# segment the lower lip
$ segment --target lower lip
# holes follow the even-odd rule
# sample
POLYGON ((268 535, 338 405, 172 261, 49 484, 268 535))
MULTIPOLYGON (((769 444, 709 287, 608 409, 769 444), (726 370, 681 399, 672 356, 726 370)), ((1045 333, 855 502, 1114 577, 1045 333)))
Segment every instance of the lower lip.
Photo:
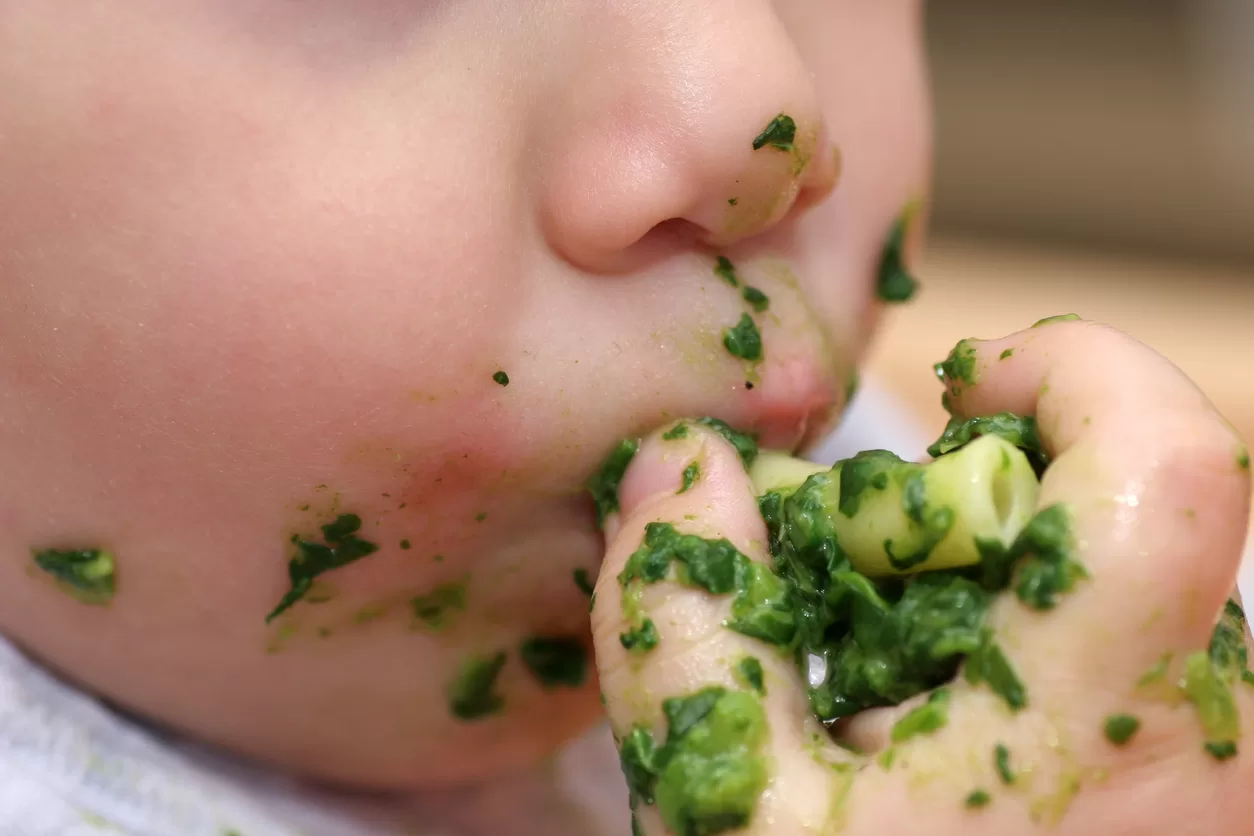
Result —
POLYGON ((800 356, 769 364, 763 371, 761 382, 749 393, 753 401, 748 422, 759 432, 759 444, 765 448, 792 451, 815 442, 830 429, 837 402, 837 392, 831 380, 820 374, 814 362, 800 356))

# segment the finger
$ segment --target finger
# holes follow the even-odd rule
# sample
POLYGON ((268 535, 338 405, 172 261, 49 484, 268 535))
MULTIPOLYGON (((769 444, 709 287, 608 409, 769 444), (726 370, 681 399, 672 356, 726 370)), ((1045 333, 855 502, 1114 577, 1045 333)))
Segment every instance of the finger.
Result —
POLYGON ((1068 508, 1075 555, 1090 575, 1051 612, 1041 613, 1007 597, 999 605, 994 617, 1016 657, 1055 678, 1122 684, 1135 680, 1167 653, 1183 654, 1206 646, 1211 629, 1236 582, 1250 499, 1249 471, 1235 433, 1185 375, 1153 351, 1118 331, 1086 321, 1065 321, 1030 329, 1001 340, 968 342, 971 373, 949 378, 949 403, 958 416, 987 415, 1006 410, 1036 415, 1044 444, 1055 460, 1043 478, 1040 507, 1062 502, 1068 508))
MULTIPOLYGON (((675 565, 663 580, 625 591, 619 578, 632 555, 640 549, 649 523, 670 523, 677 531, 716 541, 724 538, 749 561, 767 565, 766 533, 746 471, 734 449, 717 435, 691 425, 685 438, 666 440, 657 435, 644 441, 620 487, 621 515, 598 581, 593 623, 597 662, 611 724, 620 743, 636 728, 645 728, 660 746, 669 732, 661 704, 668 698, 689 696, 713 686, 752 696, 764 722, 764 737, 752 760, 762 771, 762 787, 748 825, 741 831, 749 836, 786 836, 823 832, 831 813, 833 793, 839 778, 830 763, 850 757, 831 745, 822 727, 813 719, 795 663, 777 647, 729 628, 737 593, 717 594, 678 581, 675 565), (649 650, 625 648, 622 637, 646 620, 655 625, 656 645, 649 650), (764 694, 755 690, 741 666, 749 658, 760 664, 764 694), (684 474, 695 462, 699 474, 683 492, 684 474)), ((667 829, 664 818, 674 823, 682 812, 674 802, 680 781, 659 780, 655 806, 637 805, 637 817, 644 833, 654 836, 680 831, 678 827, 667 829)))

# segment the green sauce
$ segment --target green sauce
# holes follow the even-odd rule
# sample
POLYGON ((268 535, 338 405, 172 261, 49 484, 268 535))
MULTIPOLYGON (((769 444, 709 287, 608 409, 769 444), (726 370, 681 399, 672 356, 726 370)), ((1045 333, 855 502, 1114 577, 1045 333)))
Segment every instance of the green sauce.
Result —
POLYGON ((576 688, 585 682, 587 666, 587 652, 583 644, 574 637, 531 637, 522 642, 519 653, 523 663, 544 688, 549 689, 561 687, 576 688))
POLYGON ((1137 717, 1126 714, 1116 714, 1107 718, 1104 725, 1104 733, 1108 741, 1117 746, 1123 746, 1130 742, 1140 729, 1141 723, 1137 717))
POLYGON ((112 553, 99 549, 86 549, 70 550, 44 549, 33 552, 33 561, 39 569, 56 579, 59 587, 82 603, 92 605, 107 605, 116 594, 115 563, 112 553))
POLYGON ((747 313, 742 315, 736 326, 724 328, 723 333, 723 343, 727 351, 732 355, 750 362, 759 362, 762 358, 762 344, 760 332, 751 317, 747 313))
POLYGON ((412 598, 410 602, 413 613, 418 622, 431 631, 439 631, 448 626, 459 612, 464 612, 466 608, 466 585, 463 580, 439 585, 428 594, 412 598))
POLYGON ((717 256, 714 274, 725 281, 733 287, 739 287, 739 280, 732 262, 724 256, 717 256))
POLYGON ((688 435, 688 426, 684 423, 680 422, 669 430, 665 432, 661 436, 663 440, 674 440, 686 438, 688 435))
POLYGON ((686 466, 682 474, 682 483, 677 493, 682 494, 688 491, 695 482, 700 477, 700 466, 698 462, 694 461, 686 466))
POLYGON ((1040 327, 1054 323, 1080 320, 1080 316, 1075 313, 1050 316, 1039 320, 1033 324, 1032 328, 1040 327))
POLYGON ((895 221, 884 243, 877 271, 876 288, 877 295, 883 302, 900 303, 910 300, 916 293, 919 283, 910 272, 905 262, 905 240, 909 225, 910 213, 907 209, 901 213, 895 221))
POLYGON ((765 312, 769 307, 769 297, 758 288, 750 286, 745 286, 742 292, 742 298, 753 307, 754 311, 760 313, 765 312))
POLYGON ((981 809, 989 805, 992 799, 989 793, 983 790, 975 790, 968 795, 964 803, 968 809, 981 809))
POLYGON ((760 661, 756 657, 746 656, 740 660, 734 671, 737 681, 763 696, 766 694, 763 671, 760 661))
POLYGON ((496 692, 496 685, 506 661, 506 653, 502 651, 490 657, 469 660, 449 687, 450 712, 459 720, 476 721, 501 712, 505 704, 503 697, 496 692))
POLYGON ((1016 777, 1012 769, 1010 762, 1010 753, 1008 747, 1003 744, 997 744, 994 750, 994 758, 995 768, 999 778, 1003 784, 1009 786, 1015 783, 1016 777))
POLYGON ((933 692, 925 704, 914 709, 898 721, 892 729, 891 738, 894 744, 902 743, 916 736, 933 733, 945 727, 948 722, 949 700, 949 690, 942 688, 933 692))
POLYGON ((987 435, 998 436, 1024 451, 1039 478, 1050 462, 1040 437, 1036 419, 1031 416, 1020 416, 1010 412, 1003 412, 993 416, 969 418, 954 417, 949 420, 940 438, 927 449, 929 456, 936 457, 959 450, 977 438, 987 435))
POLYGON ((601 467, 586 484, 586 488, 591 495, 595 505, 597 523, 599 527, 603 526, 605 517, 619 510, 618 489, 627 469, 639 449, 639 441, 634 439, 623 439, 615 448, 603 463, 601 467))
POLYGON ((768 735, 765 714, 757 698, 749 693, 710 687, 689 696, 666 699, 662 705, 668 728, 665 744, 659 747, 647 729, 637 726, 625 737, 620 748, 620 761, 628 786, 633 811, 641 804, 656 805, 663 821, 673 834, 705 836, 743 828, 751 822, 760 795, 767 783, 767 768, 762 753, 768 735))
POLYGON ((318 543, 298 538, 293 541, 299 553, 289 561, 288 569, 290 588, 277 605, 266 617, 267 624, 302 599, 309 591, 315 579, 320 575, 349 564, 377 551, 377 545, 358 536, 362 520, 355 514, 341 514, 332 522, 320 527, 324 543, 318 543))
POLYGON ((716 432, 732 445, 736 450, 746 468, 750 467, 756 459, 758 452, 758 447, 756 439, 753 435, 735 430, 725 422, 719 419, 711 417, 703 417, 696 420, 697 424, 708 428, 716 432))
POLYGON ((978 376, 976 360, 976 352, 970 340, 961 340, 954 347, 946 358, 933 367, 938 378, 951 384, 951 394, 957 394, 957 384, 974 385, 978 380, 978 376))
POLYGON ((502 371, 498 371, 493 374, 492 379, 498 384, 504 387, 509 385, 509 378, 506 372, 502 371))
POLYGON ((795 617, 790 604, 788 585, 767 567, 753 562, 726 539, 708 540, 695 535, 680 534, 671 523, 653 522, 646 526, 644 540, 640 548, 630 556, 618 579, 623 591, 623 610, 628 629, 620 636, 621 644, 629 649, 651 650, 657 643, 656 626, 639 612, 638 601, 643 587, 669 578, 687 587, 701 588, 714 595, 734 594, 728 628, 772 644, 788 645, 796 632, 795 617))
POLYGON ((788 115, 781 113, 772 119, 757 137, 752 141, 752 148, 755 152, 768 145, 782 151, 791 152, 796 149, 794 145, 796 130, 795 121, 788 115))

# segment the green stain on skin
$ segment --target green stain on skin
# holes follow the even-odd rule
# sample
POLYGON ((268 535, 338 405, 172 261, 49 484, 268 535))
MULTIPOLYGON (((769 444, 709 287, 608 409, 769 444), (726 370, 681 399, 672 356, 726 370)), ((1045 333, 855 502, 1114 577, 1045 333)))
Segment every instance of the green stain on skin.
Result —
POLYGON ((688 491, 700 476, 700 466, 698 462, 694 461, 687 465, 682 474, 682 483, 677 493, 682 494, 688 491))
POLYGON ((752 149, 756 151, 768 146, 791 153, 795 148, 796 125, 794 119, 787 115, 782 113, 772 119, 757 137, 752 141, 752 149))
POLYGON ((498 371, 493 374, 492 379, 498 384, 504 387, 509 385, 509 378, 506 372, 502 371, 498 371))
POLYGON ((448 692, 450 711, 456 718, 466 721, 477 721, 501 712, 505 704, 504 698, 496 692, 497 682, 506 662, 506 653, 502 651, 488 657, 472 659, 465 663, 456 677, 450 685, 448 692))
POLYGON ((1250 456, 1247 448, 1243 445, 1238 448, 1236 459, 1237 465, 1240 470, 1247 471, 1250 469, 1250 456))
POLYGON ((1015 780, 1015 775, 1011 766, 1010 759, 1010 753, 1008 747, 1003 744, 997 744, 994 750, 994 762, 996 771, 999 778, 1003 784, 1009 786, 1014 784, 1015 780))
POLYGON ((635 439, 623 439, 614 449, 605 460, 600 468, 586 483, 586 489, 591 495, 594 502, 598 527, 603 527, 605 518, 619 509, 618 489, 627 469, 639 448, 639 441, 635 439))
POLYGON ((1107 718, 1104 725, 1104 734, 1108 741, 1117 746, 1123 746, 1130 742, 1140 729, 1141 723, 1137 717, 1126 714, 1116 714, 1107 718))
POLYGON ((297 537, 294 541, 298 554, 289 560, 288 569, 290 588, 273 610, 265 617, 268 623, 306 596, 318 576, 356 561, 377 551, 377 545, 358 536, 362 520, 355 514, 341 514, 332 522, 320 527, 324 542, 319 543, 297 537))
POLYGON ((765 714, 756 695, 712 686, 687 696, 666 699, 662 706, 668 727, 665 743, 659 746, 648 729, 637 725, 625 736, 620 747, 620 762, 628 787, 631 806, 634 812, 640 805, 655 805, 669 832, 689 836, 709 836, 745 827, 752 822, 758 799, 767 782, 767 765, 762 753, 768 734, 765 714))
POLYGON ((688 437, 688 428, 686 424, 681 422, 677 424, 671 429, 662 434, 662 440, 676 440, 688 437))
POLYGON ((578 568, 573 571, 573 579, 578 589, 586 595, 590 597, 594 594, 594 584, 587 569, 583 568, 578 568))
POLYGON ((724 256, 718 256, 716 262, 713 273, 733 287, 739 287, 739 280, 732 262, 724 256))
POLYGON ((1060 322, 1077 321, 1081 319, 1079 315, 1072 313, 1070 314, 1064 314, 1047 317, 1037 321, 1030 327, 1036 328, 1051 324, 1060 322))
POLYGON ((522 641, 519 652, 520 658, 542 687, 548 690, 559 688, 577 688, 585 682, 587 667, 587 650, 577 638, 564 636, 532 637, 522 641))
POLYGON ((969 809, 981 809, 989 805, 992 799, 989 793, 983 790, 975 790, 968 795, 964 803, 965 807, 969 809))
POLYGON ((742 292, 742 298, 753 307, 754 311, 760 313, 765 312, 769 307, 769 299, 766 294, 756 287, 749 286, 745 286, 742 292))
POLYGON ((728 198, 728 205, 732 206, 736 206, 738 203, 738 198, 728 198))
POLYGON ((756 658, 749 655, 740 660, 735 669, 734 674, 738 682, 754 691, 760 695, 765 696, 764 674, 760 661, 756 658))
POLYGON ((1000 360, 1004 360, 1009 358, 1013 356, 1015 351, 1014 348, 1008 348, 1001 353, 999 357, 1000 360))
POLYGON ((949 693, 947 689, 939 689, 930 695, 928 700, 925 704, 914 709, 895 724, 891 733, 891 739, 894 744, 902 743, 916 736, 934 733, 948 725, 949 693))
POLYGON ((750 362, 759 362, 763 356, 761 335, 757 326, 749 315, 745 312, 735 326, 724 328, 722 337, 724 346, 729 353, 734 356, 750 362))
POLYGON ((721 436, 736 449, 746 469, 752 466, 758 454, 758 447, 756 437, 748 433, 738 431, 722 420, 711 417, 703 417, 696 420, 697 424, 712 430, 721 436))
POLYGON ((908 207, 895 220, 884 243, 877 271, 876 286, 877 295, 882 301, 890 303, 902 303, 911 299, 917 291, 919 284, 906 265, 905 243, 913 211, 908 207))
POLYGON ((418 623, 430 631, 439 632, 451 624, 457 613, 465 612, 467 604, 466 584, 464 580, 440 585, 427 594, 412 598, 410 603, 413 614, 418 623))
POLYGON ((72 550, 44 549, 33 552, 33 561, 38 568, 55 579, 61 589, 84 604, 100 606, 107 605, 116 594, 115 563, 113 556, 107 551, 99 549, 84 549, 72 550))
POLYGON ((409 550, 411 547, 411 542, 407 539, 403 539, 405 540, 401 540, 399 546, 401 550, 409 550))

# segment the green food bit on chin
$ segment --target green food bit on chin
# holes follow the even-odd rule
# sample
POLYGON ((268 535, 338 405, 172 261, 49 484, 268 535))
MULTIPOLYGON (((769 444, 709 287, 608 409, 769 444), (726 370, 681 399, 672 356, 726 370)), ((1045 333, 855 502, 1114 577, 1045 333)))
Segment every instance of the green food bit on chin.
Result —
POLYGON ((933 692, 925 704, 914 709, 898 721, 892 729, 891 738, 894 744, 902 743, 916 736, 933 733, 945 727, 948 721, 949 701, 949 690, 941 688, 933 692))
POLYGON ((1204 750, 1216 760, 1222 762, 1235 757, 1238 753, 1237 745, 1232 741, 1215 743, 1209 742, 1204 745, 1204 750))
POLYGON ((645 618, 638 625, 620 635, 620 643, 626 650, 636 652, 647 652, 653 650, 658 645, 660 638, 657 632, 655 623, 650 619, 645 618))
POLYGON ((575 688, 583 684, 586 677, 587 661, 587 651, 581 642, 573 637, 534 637, 526 639, 520 646, 520 658, 545 689, 561 687, 575 688))
POLYGON ((940 380, 951 384, 950 393, 954 395, 958 394, 958 384, 974 385, 978 379, 976 357, 976 352, 971 340, 964 339, 957 343, 946 358, 934 366, 934 370, 940 380))
POLYGON ((745 286, 742 292, 742 298, 753 307, 754 311, 760 313, 765 312, 769 307, 769 297, 758 288, 750 286, 745 286))
POLYGON ((1004 360, 1009 358, 1013 356, 1015 352, 1015 348, 1008 348, 1001 353, 999 357, 1000 360, 1004 360))
POLYGON ((710 687, 686 697, 666 699, 662 704, 668 727, 665 744, 658 747, 647 729, 637 726, 624 738, 620 751, 620 760, 629 789, 633 811, 642 804, 655 804, 670 832, 687 836, 707 836, 745 827, 752 821, 759 797, 767 782, 766 764, 762 754, 767 734, 766 716, 757 698, 749 693, 710 687))
POLYGON ((1039 478, 1050 463, 1050 459, 1043 446, 1036 419, 1031 416, 1022 416, 1009 412, 1003 412, 996 415, 970 418, 953 417, 948 422, 940 438, 926 449, 929 456, 936 457, 957 451, 977 438, 987 435, 997 436, 1024 451, 1039 478))
POLYGON ((316 543, 298 538, 294 540, 298 554, 289 561, 288 569, 290 588, 277 605, 266 617, 266 624, 302 599, 308 592, 316 578, 323 573, 342 567, 377 551, 379 546, 356 535, 361 526, 361 518, 355 514, 341 514, 332 522, 321 526, 324 543, 316 543))
POLYGON ((735 326, 724 328, 723 333, 723 343, 727 351, 732 355, 750 362, 756 362, 762 359, 762 344, 760 332, 751 317, 745 312, 735 326))
POLYGON ((1250 468, 1250 458, 1248 450, 1245 446, 1241 446, 1238 450, 1236 461, 1239 469, 1248 471, 1250 468))
POLYGON ((1003 784, 1008 786, 1014 784, 1015 780, 1015 775, 1011 767, 1010 760, 1010 753, 1008 747, 1003 744, 997 744, 994 751, 994 757, 995 767, 999 778, 1003 784))
POLYGON ((594 594, 595 586, 590 577, 588 570, 584 568, 578 568, 573 571, 573 578, 576 585, 581 592, 590 597, 594 594))
POLYGON ((502 371, 498 371, 493 374, 492 379, 498 384, 502 386, 508 386, 509 382, 509 378, 506 372, 502 371))
POLYGON ((700 466, 698 462, 694 461, 686 466, 682 474, 682 483, 677 493, 682 494, 688 491, 695 482, 700 477, 700 466))
POLYGON ((772 119, 764 129, 752 142, 752 148, 755 152, 768 145, 783 151, 790 152, 794 150, 796 127, 795 121, 788 115, 781 113, 772 119))
POLYGON ((766 695, 763 671, 760 661, 756 657, 746 656, 736 666, 735 673, 737 680, 760 695, 766 695))
POLYGON ((738 198, 733 197, 728 199, 728 203, 730 206, 734 206, 738 204, 738 198))
POLYGON ((1126 714, 1117 714, 1107 718, 1104 725, 1104 734, 1111 743, 1117 746, 1126 745, 1137 734, 1142 724, 1137 717, 1126 714))
POLYGON ((696 420, 697 424, 707 427, 720 435, 735 448, 745 467, 749 468, 756 459, 758 452, 758 447, 756 439, 753 435, 735 430, 727 423, 719 419, 711 417, 703 417, 696 420))
POLYGON ((725 281, 733 287, 739 287, 739 280, 732 262, 724 256, 718 256, 716 262, 714 269, 714 274, 725 281))
POLYGON ((33 561, 37 567, 55 579, 60 587, 82 603, 92 605, 107 605, 116 594, 115 561, 109 552, 99 549, 60 550, 56 549, 45 549, 33 552, 33 561))
POLYGON ((1034 323, 1031 327, 1035 328, 1054 323, 1080 320, 1080 316, 1074 313, 1051 316, 1041 319, 1034 323))
POLYGON ((606 459, 597 473, 593 475, 586 484, 586 488, 593 498, 598 526, 603 527, 606 516, 619 510, 618 489, 627 469, 639 449, 639 441, 635 439, 623 439, 615 448, 606 459))
POLYGON ((989 793, 983 790, 975 790, 966 797, 964 804, 969 809, 980 809, 989 805, 992 799, 989 793))
POLYGON ((695 535, 680 534, 671 523, 653 522, 646 526, 643 544, 629 558, 618 579, 623 589, 623 612, 629 628, 619 638, 625 648, 647 650, 656 645, 656 627, 640 613, 638 601, 644 585, 653 584, 671 577, 672 565, 677 564, 673 579, 684 586, 700 588, 714 595, 735 594, 731 609, 732 618, 725 625, 730 629, 775 645, 788 645, 795 635, 796 627, 787 584, 765 566, 753 562, 726 539, 708 540, 695 535), (635 636, 650 626, 654 639, 651 646, 644 646, 635 636))
POLYGON ((412 598, 410 603, 415 618, 427 628, 433 631, 440 631, 452 621, 455 612, 464 612, 466 608, 466 585, 463 580, 439 585, 428 594, 412 598))
POLYGON ((502 651, 490 657, 472 660, 466 663, 449 688, 450 711, 456 718, 469 721, 479 720, 500 712, 504 707, 504 698, 494 691, 506 661, 506 653, 502 651))
POLYGON ((914 296, 918 287, 918 282, 911 273, 905 263, 905 241, 909 226, 911 211, 907 210, 901 213, 895 221, 886 239, 882 250, 877 272, 876 289, 878 297, 883 301, 893 303, 906 302, 914 296))
POLYGON ((662 434, 662 440, 674 440, 686 438, 688 435, 688 427, 685 423, 680 422, 671 429, 662 434))

